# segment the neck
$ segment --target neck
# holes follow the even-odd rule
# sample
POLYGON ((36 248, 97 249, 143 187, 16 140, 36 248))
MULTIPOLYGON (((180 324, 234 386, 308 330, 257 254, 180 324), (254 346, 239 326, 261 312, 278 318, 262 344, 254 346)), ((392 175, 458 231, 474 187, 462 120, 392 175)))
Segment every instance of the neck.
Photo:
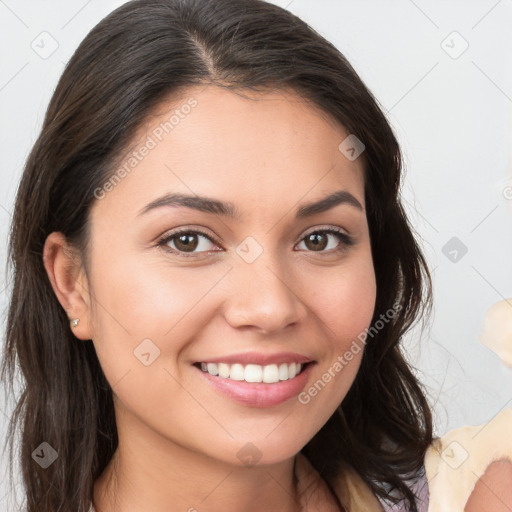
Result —
POLYGON ((263 510, 278 510, 282 512, 294 512, 300 509, 294 474, 294 457, 277 464, 251 467, 229 464, 186 448, 164 438, 131 415, 122 413, 122 421, 118 421, 118 447, 112 459, 94 485, 93 499, 96 512, 167 512, 172 511, 195 512, 233 511, 256 512, 263 510))

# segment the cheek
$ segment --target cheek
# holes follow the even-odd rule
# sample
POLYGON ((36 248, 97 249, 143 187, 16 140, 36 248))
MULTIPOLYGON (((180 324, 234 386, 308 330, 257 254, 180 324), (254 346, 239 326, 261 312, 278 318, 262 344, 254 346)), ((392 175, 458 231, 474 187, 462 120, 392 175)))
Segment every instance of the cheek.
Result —
POLYGON ((331 299, 329 308, 326 312, 325 320, 334 332, 340 334, 336 338, 336 343, 338 350, 344 350, 350 345, 353 340, 361 340, 362 335, 369 326, 374 313, 376 294, 376 288, 373 273, 367 276, 362 276, 357 280, 352 276, 339 284, 337 293, 331 299))
POLYGON ((197 407, 180 385, 182 369, 176 364, 180 354, 195 335, 199 327, 197 320, 203 308, 207 307, 206 295, 225 271, 219 268, 218 272, 190 268, 186 269, 153 262, 140 256, 127 256, 117 263, 98 252, 91 277, 95 297, 94 328, 98 335, 93 341, 102 369, 118 400, 139 417, 151 420, 164 406, 167 422, 181 413, 184 407, 192 408, 197 407))
POLYGON ((161 337, 180 326, 180 330, 187 322, 185 317, 196 308, 225 271, 219 267, 213 271, 207 268, 170 266, 161 261, 155 261, 136 254, 113 264, 109 259, 99 256, 95 264, 96 273, 92 277, 97 303, 102 305, 97 307, 95 313, 105 323, 98 332, 103 333, 105 328, 117 331, 124 337, 129 336, 134 342, 141 337, 161 337))
POLYGON ((311 305, 319 317, 318 327, 325 335, 319 339, 325 340, 321 350, 322 356, 311 384, 299 398, 299 402, 308 407, 319 428, 330 416, 346 396, 357 375, 364 351, 366 333, 370 327, 374 312, 376 296, 376 282, 371 258, 354 258, 349 266, 331 275, 323 282, 322 291, 318 287, 316 293, 311 296, 311 305))
POLYGON ((376 282, 372 259, 368 252, 364 251, 351 259, 346 266, 342 266, 334 272, 330 272, 324 276, 318 274, 315 278, 315 284, 314 293, 309 294, 311 306, 315 311, 324 328, 331 348, 335 348, 337 352, 346 350, 354 339, 361 339, 361 334, 369 325, 374 313, 376 297, 376 282))
POLYGON ((141 368, 152 369, 154 374, 156 368, 169 368, 176 374, 175 364, 181 352, 208 321, 212 308, 207 295, 227 271, 223 265, 207 267, 173 267, 160 260, 156 262, 138 255, 127 255, 119 261, 113 261, 106 252, 98 251, 91 277, 95 300, 94 315, 94 332, 99 333, 94 339, 96 350, 107 379, 112 383, 118 380, 129 371, 137 373, 141 368), (147 368, 143 365, 149 362, 151 366, 147 368))

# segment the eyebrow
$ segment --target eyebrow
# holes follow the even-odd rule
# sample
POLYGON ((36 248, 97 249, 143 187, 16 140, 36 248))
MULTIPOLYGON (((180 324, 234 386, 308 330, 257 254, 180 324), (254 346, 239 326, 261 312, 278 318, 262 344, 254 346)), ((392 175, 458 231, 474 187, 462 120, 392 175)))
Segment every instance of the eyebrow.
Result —
MULTIPOLYGON (((240 219, 242 215, 234 203, 222 201, 207 197, 173 193, 168 193, 150 203, 138 212, 138 217, 158 208, 165 207, 185 207, 197 210, 206 213, 218 215, 235 219, 240 219)), ((345 190, 339 190, 320 200, 304 204, 296 210, 296 219, 301 219, 315 215, 329 210, 339 205, 344 204, 354 207, 363 212, 362 204, 349 192, 345 190)))

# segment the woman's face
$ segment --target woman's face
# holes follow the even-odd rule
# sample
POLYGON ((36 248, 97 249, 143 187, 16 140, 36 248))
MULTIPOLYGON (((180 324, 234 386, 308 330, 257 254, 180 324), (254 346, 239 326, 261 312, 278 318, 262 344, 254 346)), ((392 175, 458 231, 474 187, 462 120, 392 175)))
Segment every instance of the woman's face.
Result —
POLYGON ((179 447, 231 464, 274 463, 293 456, 313 437, 345 397, 357 373, 363 351, 353 343, 370 323, 375 306, 376 286, 365 207, 362 158, 348 158, 338 147, 349 134, 289 91, 252 95, 250 99, 213 86, 190 88, 182 99, 168 103, 147 121, 114 177, 95 193, 98 198, 92 209, 88 291, 93 295, 87 301, 91 308, 74 332, 84 339, 92 338, 101 366, 114 392, 118 429, 135 446, 179 447), (309 206, 337 193, 349 199, 318 208, 309 206), (173 204, 172 195, 189 197, 173 204))

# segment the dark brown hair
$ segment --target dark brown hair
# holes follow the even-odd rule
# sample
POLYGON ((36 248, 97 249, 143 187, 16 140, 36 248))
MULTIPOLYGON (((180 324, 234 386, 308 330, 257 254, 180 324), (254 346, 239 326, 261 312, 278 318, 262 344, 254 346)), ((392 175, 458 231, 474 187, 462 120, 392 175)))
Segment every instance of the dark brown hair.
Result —
POLYGON ((326 480, 331 483, 345 462, 353 466, 381 499, 395 494, 415 510, 414 497, 405 480, 420 473, 425 451, 432 440, 431 412, 423 390, 401 352, 400 343, 405 332, 432 308, 431 276, 400 201, 403 161, 398 143, 378 103, 343 55, 332 45, 300 19, 283 9, 260 0, 132 0, 114 11, 89 32, 65 68, 48 107, 42 130, 27 160, 15 202, 8 257, 13 270, 12 294, 9 305, 2 375, 12 390, 17 364, 21 370, 23 384, 9 427, 11 458, 17 426, 22 436, 16 459, 20 461, 28 512, 86 512, 90 506, 94 481, 100 475, 118 446, 112 392, 99 364, 92 342, 78 342, 70 330, 67 315, 55 296, 41 259, 45 240, 52 231, 61 231, 79 251, 87 270, 88 215, 95 198, 94 191, 103 185, 141 124, 158 104, 196 84, 213 84, 239 91, 292 88, 365 143, 365 199, 378 292, 372 324, 397 303, 401 306, 393 318, 368 340, 356 379, 340 407, 302 451, 326 480), (59 452, 57 461, 44 470, 30 456, 43 440, 59 452))

